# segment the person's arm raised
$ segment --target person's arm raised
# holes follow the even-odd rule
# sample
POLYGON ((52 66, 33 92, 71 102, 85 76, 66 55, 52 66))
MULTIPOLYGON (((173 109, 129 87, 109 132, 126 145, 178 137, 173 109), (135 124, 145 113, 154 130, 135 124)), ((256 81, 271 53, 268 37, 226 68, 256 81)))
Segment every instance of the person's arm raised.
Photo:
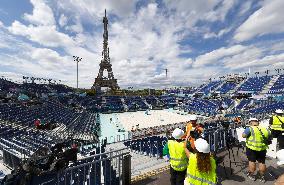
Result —
POLYGON ((184 146, 185 152, 188 158, 190 157, 190 152, 187 148, 188 138, 187 136, 184 144, 184 146))

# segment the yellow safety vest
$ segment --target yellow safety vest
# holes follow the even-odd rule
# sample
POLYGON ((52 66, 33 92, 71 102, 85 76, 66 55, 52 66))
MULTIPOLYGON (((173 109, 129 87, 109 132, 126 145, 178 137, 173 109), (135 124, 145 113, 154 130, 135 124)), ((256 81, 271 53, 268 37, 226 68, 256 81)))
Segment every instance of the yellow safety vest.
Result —
POLYGON ((189 161, 189 165, 187 169, 187 175, 186 180, 189 185, 215 185, 217 184, 216 165, 215 159, 212 157, 210 157, 211 169, 211 171, 207 173, 205 172, 199 172, 197 166, 197 158, 196 154, 191 153, 190 156, 189 161))
POLYGON ((284 117, 280 116, 273 116, 272 119, 273 117, 273 122, 271 126, 271 129, 274 130, 284 131, 283 127, 282 129, 282 125, 281 120, 284 124, 284 117))
POLYGON ((270 134, 270 132, 267 128, 261 127, 253 126, 251 127, 250 128, 251 133, 250 135, 246 140, 246 146, 250 149, 256 151, 262 151, 267 149, 268 147, 268 145, 263 142, 264 140, 263 136, 262 135, 259 130, 260 129, 263 134, 267 139, 270 134))
POLYGON ((182 171, 186 170, 186 169, 188 165, 188 159, 185 152, 184 146, 184 142, 178 142, 174 140, 169 140, 168 143, 169 152, 170 156, 170 164, 173 169, 177 171, 182 171))

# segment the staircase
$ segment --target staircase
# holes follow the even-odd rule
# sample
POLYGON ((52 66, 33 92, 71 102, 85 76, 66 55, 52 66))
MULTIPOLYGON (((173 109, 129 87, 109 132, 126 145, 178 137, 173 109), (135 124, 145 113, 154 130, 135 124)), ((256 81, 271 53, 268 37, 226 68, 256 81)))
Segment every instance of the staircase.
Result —
POLYGON ((149 104, 146 100, 146 99, 141 97, 142 101, 147 105, 149 109, 152 109, 152 105, 149 104))
POLYGON ((239 105, 239 102, 236 106, 234 101, 232 104, 233 105, 231 105, 227 108, 228 112, 232 112, 235 108, 235 107, 239 105))
MULTIPOLYGON (((145 174, 159 169, 164 168, 170 164, 163 159, 162 159, 155 157, 151 157, 134 151, 130 151, 131 157, 131 177, 134 178, 145 174)), ((120 142, 118 143, 107 144, 106 147, 106 152, 115 150, 124 149, 124 148, 127 150, 126 146, 122 143, 124 142, 120 142)), ((113 166, 116 171, 118 169, 115 169, 115 166, 113 166)))
POLYGON ((215 88, 212 90, 211 88, 211 92, 214 92, 218 89, 223 86, 224 83, 225 85, 226 81, 222 81, 224 82, 220 83, 220 85, 219 85, 215 88))
POLYGON ((121 101, 123 105, 124 109, 124 111, 128 111, 128 107, 125 102, 125 99, 123 98, 121 98, 121 101))
POLYGON ((248 78, 246 79, 245 79, 241 82, 233 89, 228 92, 229 94, 233 94, 234 93, 246 82, 248 78))
POLYGON ((277 75, 273 76, 269 83, 266 85, 265 85, 263 89, 260 93, 261 94, 267 94, 272 86, 273 86, 278 79, 279 79, 280 75, 277 75))
POLYGON ((163 159, 158 158, 158 159, 155 157, 150 157, 146 155, 139 154, 134 152, 131 152, 131 157, 132 155, 131 162, 131 176, 135 178, 135 177, 140 176, 149 172, 168 166, 168 163, 163 159))

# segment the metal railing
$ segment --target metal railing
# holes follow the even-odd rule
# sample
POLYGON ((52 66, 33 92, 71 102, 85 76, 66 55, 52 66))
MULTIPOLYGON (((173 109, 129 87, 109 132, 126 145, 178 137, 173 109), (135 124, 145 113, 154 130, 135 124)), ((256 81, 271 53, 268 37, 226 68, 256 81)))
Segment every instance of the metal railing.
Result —
POLYGON ((44 177, 37 177, 33 180, 33 184, 48 185, 84 185, 130 185, 131 179, 131 155, 127 149, 122 149, 100 154, 94 155, 77 161, 72 167, 67 168, 63 171, 59 172, 55 175, 53 175, 48 178, 48 175, 44 177))

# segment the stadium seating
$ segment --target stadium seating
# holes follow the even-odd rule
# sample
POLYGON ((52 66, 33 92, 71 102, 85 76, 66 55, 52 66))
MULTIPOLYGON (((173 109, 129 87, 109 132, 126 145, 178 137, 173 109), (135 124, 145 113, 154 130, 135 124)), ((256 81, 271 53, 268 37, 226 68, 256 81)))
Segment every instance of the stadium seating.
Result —
POLYGON ((185 106, 186 111, 191 112, 199 113, 200 114, 204 114, 213 115, 217 113, 219 108, 219 105, 211 101, 203 99, 195 99, 191 100, 188 100, 186 103, 186 108, 185 106))
POLYGON ((18 87, 19 85, 3 78, 0 78, 0 91, 4 91, 8 92, 12 89, 14 89, 18 87))
POLYGON ((221 87, 216 90, 217 92, 218 90, 221 94, 225 94, 231 90, 232 90, 238 85, 236 83, 232 82, 225 82, 221 87))
POLYGON ((241 100, 241 101, 236 107, 237 110, 241 110, 252 101, 249 99, 245 99, 241 100))
POLYGON ((40 106, 33 106, 29 107, 18 104, 0 104, 0 119, 5 120, 12 122, 16 122, 24 126, 34 127, 33 125, 35 120, 38 119, 46 120, 47 122, 51 121, 57 123, 65 124, 67 128, 76 132, 85 133, 85 134, 94 132, 94 130, 99 129, 96 120, 96 114, 89 113, 85 112, 76 112, 73 110, 65 107, 57 103, 51 102, 46 102, 40 106))
POLYGON ((223 81, 211 81, 213 82, 209 82, 209 83, 202 86, 200 88, 198 91, 198 92, 206 94, 210 93, 212 91, 219 86, 222 82, 223 81))
POLYGON ((243 91, 256 92, 260 92, 266 84, 268 84, 272 77, 270 76, 264 76, 260 77, 252 77, 248 79, 247 80, 244 84, 242 84, 240 88, 239 87, 238 91, 243 91))
MULTIPOLYGON (((133 111, 144 111, 150 108, 154 109, 171 108, 182 110, 177 112, 198 114, 215 117, 218 114, 228 114, 242 115, 244 119, 251 116, 257 117, 264 114, 269 115, 277 109, 284 109, 283 100, 277 100, 273 97, 266 98, 271 94, 279 96, 284 95, 284 75, 280 75, 278 79, 271 76, 252 77, 247 79, 243 84, 238 85, 234 82, 222 81, 213 81, 203 85, 198 88, 188 88, 191 90, 184 90, 176 89, 166 90, 164 95, 160 96, 82 96, 73 92, 72 88, 63 85, 26 83, 21 85, 0 78, 1 99, 0 104, 0 149, 9 149, 20 155, 31 156, 39 147, 52 147, 58 140, 57 136, 77 136, 81 136, 99 134, 100 128, 100 121, 98 113, 107 113, 133 111), (59 128, 63 127, 68 134, 64 135, 48 134, 48 131, 43 131, 35 130, 34 121, 37 119, 56 124, 59 128), (233 106, 235 101, 228 92, 236 88, 238 92, 252 92, 261 95, 248 98, 240 96, 240 102, 236 107, 233 106), (28 95, 31 99, 25 102, 21 102, 16 99, 20 92, 28 95), (34 94, 48 94, 45 99, 34 94), (9 91, 14 96, 10 97, 6 96, 9 91), (269 92, 263 96, 263 92, 269 92), (221 94, 213 93, 219 91, 221 94), (19 92, 15 91, 19 88, 19 92)), ((104 179, 104 184, 119 184, 119 178, 115 167, 107 155, 103 154, 98 158, 84 158, 87 156, 106 152, 105 146, 101 146, 97 143, 86 141, 80 141, 79 151, 81 159, 76 163, 69 165, 75 169, 59 175, 60 184, 79 184, 83 182, 91 184, 100 184, 99 180, 104 179), (100 163, 95 163, 96 160, 104 160, 100 163)), ((153 159, 162 157, 163 148, 168 139, 163 134, 175 127, 170 124, 159 129, 159 126, 137 129, 137 136, 133 131, 132 140, 128 140, 120 143, 133 150, 131 152, 141 155, 146 158, 149 156, 153 159)), ((224 129, 227 125, 231 125, 231 121, 215 121, 207 122, 204 126, 205 131, 203 137, 208 140, 211 146, 211 151, 222 150, 227 144, 227 138, 231 138, 233 134, 224 129), (214 145, 215 140, 219 140, 218 145, 214 145)), ((178 123, 174 126, 184 128, 185 123, 178 123)), ((240 95, 233 93, 233 97, 240 95)))
POLYGON ((129 147, 130 149, 145 155, 153 156, 162 157, 162 152, 163 148, 166 143, 167 139, 166 137, 156 136, 149 136, 151 137, 147 137, 135 140, 129 141, 124 142, 125 146, 129 147))
POLYGON ((6 124, 1 123, 0 134, 0 147, 1 149, 6 148, 16 151, 19 155, 23 154, 27 156, 29 156, 39 148, 42 147, 46 147, 50 148, 53 143, 57 141, 55 140, 57 139, 48 137, 43 133, 31 131, 32 130, 29 131, 20 127, 16 128, 9 125, 10 126, 4 125, 6 124))
POLYGON ((283 102, 275 102, 277 103, 273 103, 262 107, 260 107, 253 109, 249 110, 249 113, 252 114, 268 113, 269 114, 275 112, 276 109, 284 109, 284 105, 283 102))
POLYGON ((152 107, 152 109, 158 109, 162 108, 163 104, 162 106, 162 103, 157 97, 153 96, 146 96, 145 98, 148 104, 150 104, 152 107))
POLYGON ((270 89, 268 93, 271 94, 280 94, 282 93, 283 95, 284 91, 284 75, 280 75, 278 79, 270 89))
POLYGON ((162 96, 160 101, 161 101, 164 106, 164 108, 172 108, 176 106, 177 104, 177 102, 176 97, 172 96, 169 96, 165 95, 163 96, 162 96))
POLYGON ((100 111, 105 112, 122 112, 124 111, 124 107, 122 102, 121 97, 117 96, 106 96, 104 97, 105 101, 105 102, 102 103, 102 110, 100 111))
POLYGON ((128 109, 128 111, 146 110, 149 109, 149 108, 145 102, 141 97, 135 96, 130 97, 132 96, 128 97, 123 97, 125 101, 125 103, 128 109))

